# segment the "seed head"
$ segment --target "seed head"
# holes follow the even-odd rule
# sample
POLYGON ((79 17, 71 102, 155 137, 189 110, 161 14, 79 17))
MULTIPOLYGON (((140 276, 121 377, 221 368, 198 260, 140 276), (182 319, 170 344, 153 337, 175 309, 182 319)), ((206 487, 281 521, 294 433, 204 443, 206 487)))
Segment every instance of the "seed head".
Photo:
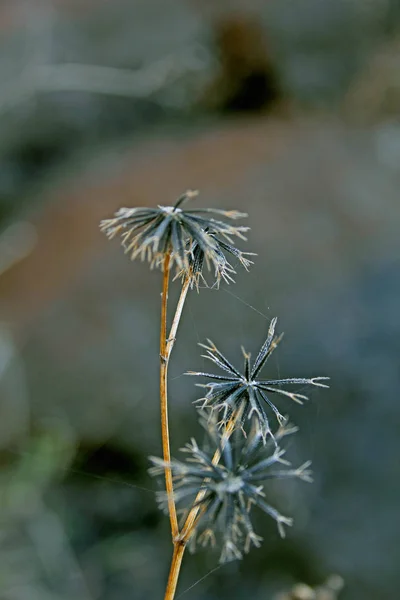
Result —
MULTIPOLYGON (((292 519, 284 516, 266 501, 262 483, 271 479, 294 478, 311 481, 310 463, 308 462, 296 469, 287 468, 289 463, 283 458, 285 451, 271 441, 265 445, 262 431, 258 422, 254 421, 253 426, 247 438, 234 432, 231 438, 217 426, 215 419, 209 419, 203 423, 207 430, 210 443, 202 450, 194 439, 181 450, 189 455, 185 461, 173 460, 170 464, 158 458, 150 457, 154 466, 149 470, 152 475, 162 475, 166 466, 170 467, 173 473, 175 501, 184 507, 183 518, 186 517, 194 499, 199 511, 192 540, 192 546, 197 541, 202 545, 215 545, 218 541, 222 547, 220 563, 242 558, 243 553, 247 553, 252 545, 258 547, 263 539, 254 532, 251 520, 251 507, 256 505, 276 521, 279 533, 283 537, 285 533, 284 526, 292 525, 292 519), (218 464, 212 459, 218 449, 221 456, 218 464)), ((293 433, 295 429, 280 427, 274 438, 279 441, 289 433, 293 433)), ((166 507, 167 495, 163 491, 158 497, 161 506, 166 507)))
POLYGON ((234 270, 227 262, 223 254, 223 249, 236 255, 247 268, 249 262, 240 251, 230 246, 234 235, 246 240, 243 234, 250 228, 242 226, 236 226, 208 215, 216 214, 231 220, 247 217, 245 213, 215 209, 204 209, 182 210, 181 205, 198 194, 194 191, 186 191, 177 201, 174 206, 159 206, 155 208, 122 208, 117 211, 114 218, 103 220, 100 225, 101 230, 111 239, 120 233, 125 252, 130 254, 132 259, 139 257, 143 260, 147 259, 152 266, 163 268, 166 256, 170 255, 172 264, 176 264, 178 271, 193 278, 194 284, 202 274, 198 271, 200 257, 202 253, 201 266, 204 262, 214 267, 218 278, 225 277, 234 270))
POLYGON ((242 415, 242 420, 255 418, 259 423, 264 439, 272 434, 266 410, 272 410, 280 424, 284 423, 284 418, 270 398, 271 393, 287 397, 301 405, 307 396, 289 391, 280 387, 286 385, 311 385, 321 387, 329 387, 323 382, 330 378, 325 377, 303 378, 292 378, 268 380, 260 379, 259 375, 266 362, 281 340, 282 336, 275 336, 276 318, 273 318, 270 324, 267 337, 259 352, 252 366, 250 360, 250 355, 243 350, 244 358, 244 370, 241 374, 209 339, 207 345, 200 344, 207 352, 203 355, 227 374, 217 374, 189 371, 186 375, 203 376, 215 381, 196 385, 206 388, 208 391, 205 397, 198 400, 202 408, 209 408, 219 414, 222 423, 226 423, 232 414, 240 411, 242 415))
POLYGON ((189 258, 189 271, 181 270, 176 277, 189 278, 191 288, 196 287, 198 292, 201 281, 205 287, 209 287, 204 274, 204 266, 205 264, 209 272, 214 266, 214 276, 215 280, 212 286, 218 288, 222 279, 228 284, 234 281, 233 275, 236 275, 236 271, 227 259, 225 254, 229 254, 235 257, 247 271, 254 262, 246 256, 255 256, 255 253, 241 251, 231 243, 228 243, 218 236, 218 232, 207 229, 206 233, 211 237, 215 244, 215 259, 212 266, 208 256, 196 241, 188 242, 187 247, 189 258))

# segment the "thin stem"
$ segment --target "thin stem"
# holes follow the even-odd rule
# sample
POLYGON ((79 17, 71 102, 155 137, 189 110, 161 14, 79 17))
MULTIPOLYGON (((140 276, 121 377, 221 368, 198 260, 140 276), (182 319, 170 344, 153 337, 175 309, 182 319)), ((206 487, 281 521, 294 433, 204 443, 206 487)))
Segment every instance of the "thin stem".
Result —
POLYGON ((166 590, 164 600, 173 600, 175 596, 178 581, 184 553, 187 544, 178 542, 174 544, 174 550, 172 558, 169 576, 166 590))
POLYGON ((176 337, 177 331, 181 317, 184 305, 186 298, 190 285, 190 279, 186 278, 183 284, 180 296, 177 304, 176 311, 174 316, 166 346, 166 350, 167 362, 168 363, 174 344, 176 337))
MULTIPOLYGON (((198 514, 201 509, 200 504, 206 493, 206 490, 202 490, 197 495, 193 503, 193 505, 187 517, 183 527, 180 533, 179 540, 186 545, 190 538, 194 530, 197 520, 198 514)), ((221 447, 223 448, 234 430, 237 422, 240 419, 242 412, 237 410, 231 417, 227 424, 221 443, 221 447)), ((213 457, 212 462, 215 465, 219 463, 221 456, 221 451, 218 447, 213 457)))
MULTIPOLYGON (((165 262, 162 301, 160 346, 160 389, 161 405, 163 446, 164 460, 169 463, 171 463, 168 426, 168 411, 167 380, 169 361, 174 344, 183 309, 190 283, 190 278, 185 278, 172 323, 168 339, 166 338, 167 320, 167 308, 169 277, 170 256, 165 262)), ((165 600, 173 600, 175 594, 186 543, 182 543, 179 539, 179 528, 177 520, 175 502, 173 492, 173 486, 172 473, 170 468, 166 467, 165 472, 166 487, 168 502, 168 507, 171 525, 171 531, 173 540, 174 548, 169 577, 165 594, 165 600)))
MULTIPOLYGON (((167 327, 167 307, 171 257, 168 253, 165 258, 163 280, 161 311, 160 340, 160 399, 161 421, 163 457, 166 463, 170 465, 171 460, 169 436, 168 415, 168 406, 167 383, 168 366, 167 343, 166 335, 167 327)), ((165 466, 165 474, 166 488, 168 503, 168 509, 171 527, 171 532, 173 541, 178 536, 179 532, 173 489, 173 485, 171 467, 165 466)))

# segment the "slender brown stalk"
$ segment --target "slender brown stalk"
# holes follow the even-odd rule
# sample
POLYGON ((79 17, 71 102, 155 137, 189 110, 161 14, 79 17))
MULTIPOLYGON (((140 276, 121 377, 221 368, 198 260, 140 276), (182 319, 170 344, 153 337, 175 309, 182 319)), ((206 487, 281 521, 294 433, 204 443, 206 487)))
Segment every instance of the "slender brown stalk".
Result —
MULTIPOLYGON (((170 462, 170 451, 168 421, 168 411, 167 378, 169 361, 176 337, 177 332, 188 290, 190 286, 190 279, 188 278, 184 281, 172 323, 168 339, 166 338, 167 320, 167 308, 170 260, 165 262, 162 302, 160 347, 160 358, 161 362, 160 381, 160 389, 162 424, 162 433, 164 460, 170 462)), ((169 576, 165 596, 165 600, 173 600, 175 594, 184 552, 186 545, 178 540, 179 534, 179 528, 176 515, 176 510, 173 492, 173 487, 172 474, 170 469, 166 467, 165 471, 166 489, 168 497, 168 504, 174 548, 169 576)))
POLYGON ((168 581, 164 598, 164 600, 173 600, 175 596, 178 581, 184 553, 187 544, 178 542, 174 544, 174 550, 172 558, 170 571, 168 581))
POLYGON ((167 342, 166 349, 167 363, 168 365, 169 360, 174 344, 176 337, 177 331, 181 317, 184 305, 186 298, 190 285, 190 279, 187 277, 183 283, 181 293, 177 305, 171 328, 167 342))
POLYGON ((173 600, 175 596, 177 586, 184 553, 186 548, 186 544, 182 543, 177 543, 174 545, 174 549, 169 576, 164 600, 173 600))
MULTIPOLYGON (((165 258, 163 277, 163 284, 161 310, 160 341, 160 399, 161 421, 163 457, 168 465, 171 461, 169 436, 168 413, 167 379, 168 369, 167 341, 166 337, 167 325, 167 309, 170 269, 170 254, 167 254, 165 258)), ((179 532, 173 489, 172 473, 170 468, 166 466, 165 471, 166 490, 168 499, 168 509, 171 527, 171 532, 173 541, 178 536, 179 532)))

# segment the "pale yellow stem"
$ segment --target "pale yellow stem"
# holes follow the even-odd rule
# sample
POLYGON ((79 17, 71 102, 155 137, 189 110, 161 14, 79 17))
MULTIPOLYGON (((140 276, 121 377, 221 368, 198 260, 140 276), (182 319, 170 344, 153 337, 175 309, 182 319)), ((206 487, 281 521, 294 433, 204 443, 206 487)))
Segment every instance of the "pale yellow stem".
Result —
POLYGON ((170 571, 167 585, 164 600, 173 600, 175 596, 181 566, 186 544, 178 542, 174 544, 174 550, 172 558, 170 571))
MULTIPOLYGON (((170 270, 170 255, 168 254, 165 259, 164 268, 161 313, 160 338, 160 398, 161 420, 162 445, 164 461, 169 465, 171 460, 169 434, 168 415, 168 403, 167 384, 168 366, 167 341, 166 337, 167 325, 167 312, 168 294, 170 270)), ((165 466, 165 477, 168 507, 171 529, 172 539, 175 540, 179 533, 173 489, 172 473, 170 466, 165 466)))

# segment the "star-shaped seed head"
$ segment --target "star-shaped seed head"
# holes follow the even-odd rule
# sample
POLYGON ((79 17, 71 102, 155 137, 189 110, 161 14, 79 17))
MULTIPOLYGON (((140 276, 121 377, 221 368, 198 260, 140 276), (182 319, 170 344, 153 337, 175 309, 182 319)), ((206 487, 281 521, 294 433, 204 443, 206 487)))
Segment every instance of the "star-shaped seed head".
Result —
MULTIPOLYGON (((251 508, 256 506, 275 520, 281 537, 285 535, 284 527, 292 525, 292 519, 284 516, 275 508, 268 503, 265 496, 265 484, 272 479, 298 479, 311 482, 310 462, 305 463, 296 469, 288 468, 290 464, 283 458, 285 451, 270 440, 265 445, 263 433, 258 422, 254 421, 251 429, 246 439, 236 431, 230 437, 217 424, 215 418, 203 421, 208 433, 209 441, 202 449, 193 438, 182 450, 188 455, 185 461, 172 460, 170 464, 159 458, 151 457, 153 466, 150 470, 151 475, 163 475, 166 467, 171 468, 174 482, 174 494, 177 504, 183 507, 183 520, 193 505, 199 509, 194 531, 191 539, 192 548, 197 540, 202 545, 221 545, 220 563, 241 558, 253 546, 259 547, 262 540, 254 531, 251 519, 251 508), (216 452, 220 457, 219 462, 215 461, 216 452)), ((280 427, 274 437, 279 443, 287 434, 295 432, 294 428, 280 427)), ((167 505, 167 494, 161 491, 158 496, 161 506, 165 509, 167 505)))
POLYGON ((250 355, 244 351, 244 367, 242 373, 226 358, 209 339, 206 345, 200 344, 207 352, 202 356, 207 358, 222 370, 223 374, 188 371, 188 375, 205 377, 212 380, 204 384, 196 384, 208 390, 205 397, 197 401, 204 408, 208 408, 219 414, 221 424, 225 424, 236 414, 241 413, 242 421, 254 418, 259 424, 265 440, 272 433, 267 413, 272 412, 280 424, 284 423, 284 418, 270 397, 274 395, 284 396, 301 405, 307 399, 305 395, 287 390, 282 386, 295 385, 308 385, 327 388, 325 381, 330 378, 324 377, 272 379, 260 379, 260 373, 268 359, 279 344, 282 336, 276 336, 275 331, 277 319, 273 318, 270 324, 267 337, 252 365, 250 355))

